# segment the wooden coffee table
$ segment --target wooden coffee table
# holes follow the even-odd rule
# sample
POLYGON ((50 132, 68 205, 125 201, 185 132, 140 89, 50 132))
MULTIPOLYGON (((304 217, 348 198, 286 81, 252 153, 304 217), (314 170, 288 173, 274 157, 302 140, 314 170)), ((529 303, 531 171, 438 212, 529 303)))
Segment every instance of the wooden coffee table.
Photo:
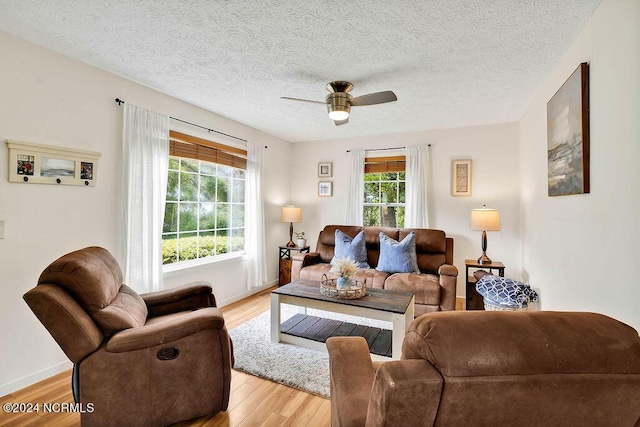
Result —
POLYGON ((298 280, 278 288, 271 293, 271 342, 284 342, 317 350, 327 351, 324 343, 282 333, 281 328, 281 304, 290 304, 305 308, 311 308, 391 322, 393 326, 392 335, 392 359, 400 359, 402 343, 407 330, 414 317, 414 304, 415 298, 413 293, 371 288, 367 290, 367 295, 362 298, 353 300, 328 297, 320 293, 320 281, 298 280))

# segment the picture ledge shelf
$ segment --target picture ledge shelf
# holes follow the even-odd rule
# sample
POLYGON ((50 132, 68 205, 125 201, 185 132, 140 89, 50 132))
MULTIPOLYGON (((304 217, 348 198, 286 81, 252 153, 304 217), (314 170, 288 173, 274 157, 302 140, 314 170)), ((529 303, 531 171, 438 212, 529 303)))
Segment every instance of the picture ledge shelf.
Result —
POLYGON ((9 164, 8 170, 10 182, 21 183, 54 184, 67 185, 96 186, 98 163, 101 153, 69 148, 57 147, 33 143, 7 140, 6 144, 9 152, 8 158, 9 164))

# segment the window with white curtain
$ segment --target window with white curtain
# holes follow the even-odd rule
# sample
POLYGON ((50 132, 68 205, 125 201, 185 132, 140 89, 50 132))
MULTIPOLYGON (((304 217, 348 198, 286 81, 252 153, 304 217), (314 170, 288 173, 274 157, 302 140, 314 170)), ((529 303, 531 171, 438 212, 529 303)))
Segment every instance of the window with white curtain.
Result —
POLYGON ((231 253, 245 251, 245 200, 246 158, 241 157, 242 151, 234 148, 181 134, 172 131, 171 136, 167 191, 162 238, 163 265, 219 256, 231 253), (210 143, 216 147, 202 145, 210 143))
POLYGON ((365 158, 364 183, 364 215, 363 222, 365 226, 404 227, 405 207, 405 156, 394 156, 390 157, 379 157, 365 158))

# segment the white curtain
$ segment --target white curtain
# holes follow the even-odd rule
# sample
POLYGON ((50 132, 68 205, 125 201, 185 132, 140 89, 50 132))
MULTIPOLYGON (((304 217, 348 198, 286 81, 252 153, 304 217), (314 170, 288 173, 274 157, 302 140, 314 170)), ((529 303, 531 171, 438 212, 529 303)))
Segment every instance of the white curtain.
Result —
POLYGON ((124 283, 141 293, 162 290, 162 244, 161 237, 165 207, 169 150, 169 117, 127 103, 124 107, 123 126, 123 182, 124 204, 124 255, 124 283))
POLYGON ((346 225, 356 225, 363 226, 364 205, 364 176, 365 154, 365 150, 352 150, 349 154, 349 174, 347 198, 346 221, 346 225))
POLYGON ((247 255, 248 266, 247 279, 247 288, 258 287, 263 285, 267 277, 265 256, 264 221, 264 214, 262 192, 262 152, 259 146, 248 141, 247 146, 247 166, 246 187, 245 210, 245 248, 247 255))
POLYGON ((413 146, 406 149, 406 188, 405 223, 405 227, 410 228, 429 228, 429 189, 430 184, 429 175, 429 146, 413 146))

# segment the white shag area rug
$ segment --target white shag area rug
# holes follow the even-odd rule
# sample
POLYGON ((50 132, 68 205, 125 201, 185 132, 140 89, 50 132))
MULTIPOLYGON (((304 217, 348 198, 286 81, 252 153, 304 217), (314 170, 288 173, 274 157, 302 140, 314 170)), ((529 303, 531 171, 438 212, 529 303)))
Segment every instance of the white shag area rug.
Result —
MULTIPOLYGON (((329 375, 329 359, 327 353, 283 343, 271 343, 270 338, 270 312, 268 311, 229 331, 231 337, 233 341, 235 360, 235 369, 324 397, 329 398, 330 394, 329 375)), ((337 320, 368 326, 373 326, 385 329, 392 329, 392 323, 312 309, 307 309, 308 315, 337 320)), ((298 312, 294 306, 282 305, 281 312, 281 323, 298 312)))

